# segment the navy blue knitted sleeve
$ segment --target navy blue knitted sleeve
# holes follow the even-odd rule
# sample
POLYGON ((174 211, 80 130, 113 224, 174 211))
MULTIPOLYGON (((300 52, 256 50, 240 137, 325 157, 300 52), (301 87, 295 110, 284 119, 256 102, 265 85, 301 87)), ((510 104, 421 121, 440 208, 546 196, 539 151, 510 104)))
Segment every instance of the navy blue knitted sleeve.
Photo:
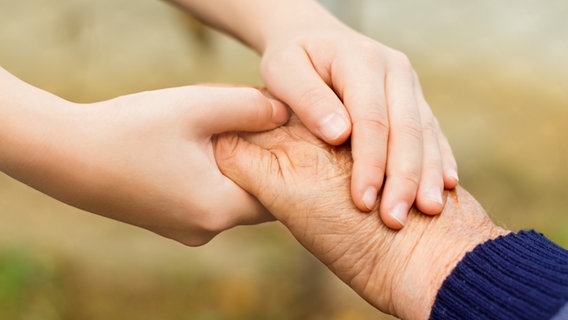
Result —
POLYGON ((466 255, 444 282, 437 296, 429 319, 528 319, 532 320, 545 319, 564 319, 560 312, 568 301, 568 251, 551 242, 541 234, 534 231, 522 231, 497 238, 480 245, 466 255))

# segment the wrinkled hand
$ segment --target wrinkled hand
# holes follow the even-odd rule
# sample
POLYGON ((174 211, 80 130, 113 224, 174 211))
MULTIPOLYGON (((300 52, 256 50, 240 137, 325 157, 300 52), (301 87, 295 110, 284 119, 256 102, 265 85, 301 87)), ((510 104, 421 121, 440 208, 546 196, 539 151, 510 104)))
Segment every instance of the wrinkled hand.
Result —
POLYGON ((211 140, 214 134, 232 130, 260 131, 274 128, 287 120, 288 112, 284 104, 267 98, 256 89, 189 86, 134 94, 88 105, 67 104, 45 109, 45 120, 38 123, 42 141, 35 154, 25 163, 20 162, 5 168, 8 174, 60 200, 85 210, 142 227, 189 245, 202 245, 222 231, 237 225, 257 223, 274 219, 257 200, 221 174, 215 162, 211 140))
POLYGON ((300 19, 301 23, 288 23, 286 28, 265 31, 268 35, 263 49, 262 66, 262 76, 269 91, 289 105, 311 132, 332 145, 343 143, 351 135, 354 162, 351 189, 353 201, 360 210, 368 212, 375 207, 378 192, 385 181, 380 207, 381 218, 389 226, 396 229, 403 227, 408 212, 415 200, 422 213, 437 214, 442 210, 442 192, 445 187, 451 189, 457 185, 457 166, 450 147, 422 93, 418 79, 409 61, 405 55, 358 33, 330 17, 321 18, 321 15, 307 22, 300 19))
POLYGON ((215 146, 215 157, 222 172, 256 197, 279 220, 286 225, 297 240, 328 267, 342 280, 373 305, 383 311, 408 319, 427 319, 439 286, 453 267, 467 251, 502 231, 493 225, 483 210, 467 192, 460 188, 447 194, 444 211, 440 216, 431 217, 411 212, 407 226, 398 232, 386 227, 376 214, 363 214, 355 207, 350 197, 349 182, 353 163, 350 150, 347 146, 331 147, 315 137, 296 119, 291 119, 288 125, 266 133, 245 135, 225 134, 219 136, 215 146))

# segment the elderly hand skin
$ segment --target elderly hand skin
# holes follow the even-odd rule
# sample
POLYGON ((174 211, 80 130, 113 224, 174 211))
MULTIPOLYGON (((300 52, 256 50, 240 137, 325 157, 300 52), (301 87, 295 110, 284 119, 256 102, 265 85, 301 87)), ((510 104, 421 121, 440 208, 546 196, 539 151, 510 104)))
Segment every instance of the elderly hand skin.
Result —
POLYGON ((446 192, 444 208, 441 215, 434 217, 423 215, 413 208, 406 228, 396 231, 386 227, 376 214, 362 214, 350 199, 350 181, 353 162, 349 146, 330 147, 314 136, 296 119, 292 119, 288 125, 262 134, 222 134, 215 143, 215 156, 220 169, 229 178, 258 198, 265 207, 286 226, 298 241, 363 298, 382 311, 406 319, 427 319, 439 288, 444 280, 463 255, 479 244, 507 232, 494 225, 479 204, 462 188, 446 192))

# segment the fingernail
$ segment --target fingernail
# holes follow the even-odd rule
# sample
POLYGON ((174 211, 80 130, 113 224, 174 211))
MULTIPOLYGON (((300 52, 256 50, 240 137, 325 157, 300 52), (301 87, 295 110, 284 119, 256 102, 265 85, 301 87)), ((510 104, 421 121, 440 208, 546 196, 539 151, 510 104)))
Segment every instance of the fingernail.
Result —
POLYGON ((340 137, 347 130, 348 126, 344 118, 336 113, 332 113, 321 120, 320 125, 320 131, 323 137, 328 141, 333 141, 340 137))
POLYGON ((444 205, 443 204, 442 196, 440 190, 436 188, 431 188, 433 189, 428 190, 426 194, 426 196, 429 200, 434 202, 440 205, 444 205))
POLYGON ((273 123, 279 124, 283 124, 284 123, 288 120, 289 116, 288 110, 282 102, 272 99, 270 99, 271 101, 273 111, 272 114, 272 119, 273 123))
POLYGON ((447 170, 447 172, 448 176, 452 178, 453 180, 454 178, 456 182, 459 182, 459 179, 457 171, 454 169, 451 169, 447 170))
POLYGON ((377 189, 373 187, 368 187, 364 193, 362 199, 363 203, 368 210, 372 210, 375 207, 377 195, 377 189))
POLYGON ((399 203, 399 204, 395 206, 393 210, 391 212, 391 217, 401 224, 403 226, 404 226, 407 218, 408 212, 408 208, 406 204, 404 203, 399 203))

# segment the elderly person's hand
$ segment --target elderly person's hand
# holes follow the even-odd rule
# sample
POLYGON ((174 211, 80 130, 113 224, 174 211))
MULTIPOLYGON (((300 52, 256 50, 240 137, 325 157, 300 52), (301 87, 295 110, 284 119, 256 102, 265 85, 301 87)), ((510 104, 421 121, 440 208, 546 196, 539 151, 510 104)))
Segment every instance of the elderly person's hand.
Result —
POLYGON ((506 232, 493 224, 479 205, 466 191, 460 188, 445 194, 445 208, 440 216, 431 217, 411 212, 407 227, 398 232, 388 228, 382 223, 377 214, 362 214, 351 201, 349 185, 353 163, 349 146, 330 147, 314 136, 296 119, 292 119, 288 125, 266 133, 241 135, 225 134, 219 136, 215 148, 215 156, 222 172, 256 197, 279 220, 286 225, 294 236, 342 280, 373 305, 383 311, 407 319, 426 319, 441 283, 464 254, 478 244, 506 232))

